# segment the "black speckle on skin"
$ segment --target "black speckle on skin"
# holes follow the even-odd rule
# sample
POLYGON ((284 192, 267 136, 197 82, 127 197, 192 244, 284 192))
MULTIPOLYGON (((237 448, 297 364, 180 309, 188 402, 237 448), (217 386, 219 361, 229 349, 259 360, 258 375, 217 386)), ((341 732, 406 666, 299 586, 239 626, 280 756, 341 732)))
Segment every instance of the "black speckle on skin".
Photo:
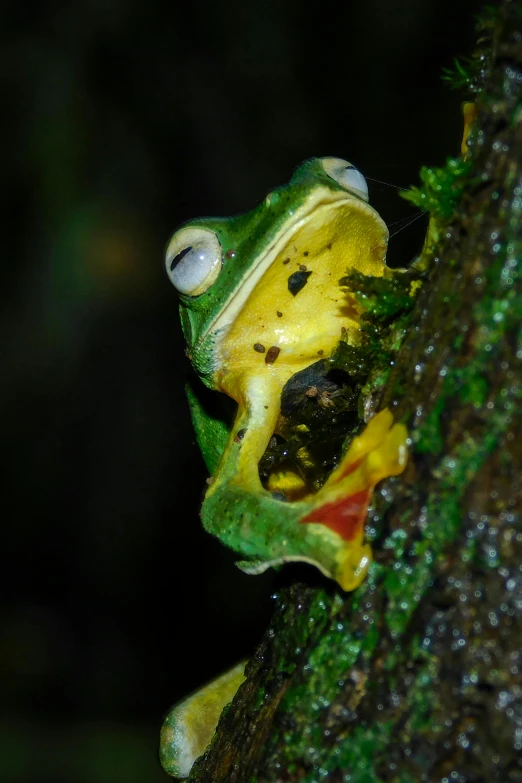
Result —
POLYGON ((307 271, 307 267, 305 265, 301 264, 300 266, 299 264, 299 270, 302 271, 307 271))
POLYGON ((264 353, 266 350, 265 346, 260 343, 255 343, 253 347, 255 351, 260 353, 264 353))
POLYGON ((278 317, 282 317, 283 313, 281 311, 277 311, 277 315, 278 317))
POLYGON ((295 296, 303 289, 307 282, 308 278, 313 272, 307 271, 297 271, 292 274, 288 279, 288 289, 293 296, 295 296))
POLYGON ((226 258, 234 258, 236 255, 236 250, 234 249, 229 249, 225 254, 226 258))
POLYGON ((283 260, 283 264, 285 265, 289 263, 290 262, 290 258, 288 256, 287 258, 283 260))
POLYGON ((235 444, 236 443, 240 443, 244 437, 247 431, 245 427, 242 429, 238 430, 234 439, 235 444))
POLYGON ((281 350, 278 346, 271 346, 268 350, 265 359, 265 363, 270 364, 275 362, 279 355, 281 350))
POLYGON ((303 254, 303 256, 307 257, 309 255, 309 251, 304 251, 303 254))

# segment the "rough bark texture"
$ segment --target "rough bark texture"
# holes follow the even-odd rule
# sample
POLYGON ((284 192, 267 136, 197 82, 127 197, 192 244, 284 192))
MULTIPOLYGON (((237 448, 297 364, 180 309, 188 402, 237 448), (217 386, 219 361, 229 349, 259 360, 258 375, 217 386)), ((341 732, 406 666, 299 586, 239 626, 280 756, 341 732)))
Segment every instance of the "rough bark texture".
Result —
POLYGON ((522 781, 522 545, 520 476, 522 464, 522 280, 520 273, 522 254, 522 19, 518 2, 504 2, 491 24, 493 43, 483 62, 483 84, 477 98, 479 112, 471 152, 471 165, 452 217, 439 224, 441 239, 432 251, 429 271, 381 402, 408 425, 412 440, 409 464, 403 477, 385 482, 376 495, 369 530, 376 562, 369 580, 354 594, 342 594, 332 586, 313 587, 300 584, 280 592, 271 626, 247 669, 248 679, 222 717, 212 747, 194 766, 190 780, 199 783, 348 781, 352 783, 440 781, 474 782, 522 781))

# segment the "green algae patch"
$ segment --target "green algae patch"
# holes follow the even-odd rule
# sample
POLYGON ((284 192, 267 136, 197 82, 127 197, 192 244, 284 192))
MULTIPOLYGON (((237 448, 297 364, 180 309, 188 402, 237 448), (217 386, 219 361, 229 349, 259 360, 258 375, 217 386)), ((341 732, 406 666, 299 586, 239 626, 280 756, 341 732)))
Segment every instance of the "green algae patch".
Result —
MULTIPOLYGON (((375 775, 373 760, 375 754, 384 750, 391 742, 394 723, 390 720, 371 727, 357 727, 351 734, 350 743, 342 743, 340 747, 335 749, 331 756, 330 762, 326 768, 320 762, 317 767, 326 771, 331 772, 338 770, 342 770, 346 777, 349 783, 379 783, 380 778, 375 775)), ((318 778, 316 771, 303 779, 308 783, 314 783, 318 778)))
POLYGON ((441 418, 444 413, 445 407, 445 400, 438 400, 436 404, 426 417, 422 430, 418 430, 413 433, 413 438, 416 450, 420 453, 436 455, 441 454, 444 448, 444 440, 442 431, 441 418))
MULTIPOLYGON (((380 783, 386 781, 409 781, 416 782, 417 778, 403 769, 397 776, 389 774, 393 769, 393 762, 390 769, 385 760, 396 740, 397 715, 393 715, 394 711, 400 715, 403 711, 405 705, 392 697, 391 703, 386 704, 384 700, 379 705, 383 713, 383 719, 373 726, 358 726, 350 735, 350 742, 344 742, 331 749, 327 760, 320 763, 320 768, 331 773, 341 771, 351 783, 380 783)), ((407 651, 417 663, 417 670, 410 687, 412 695, 409 705, 410 711, 404 723, 404 735, 429 733, 432 729, 432 706, 436 698, 435 687, 439 671, 438 659, 422 649, 416 637, 411 646, 407 651)), ((399 689, 392 674, 390 678, 390 693, 396 693, 399 689)), ((378 701, 382 694, 376 692, 375 697, 378 701)), ((315 779, 310 775, 306 779, 311 782, 315 779)))

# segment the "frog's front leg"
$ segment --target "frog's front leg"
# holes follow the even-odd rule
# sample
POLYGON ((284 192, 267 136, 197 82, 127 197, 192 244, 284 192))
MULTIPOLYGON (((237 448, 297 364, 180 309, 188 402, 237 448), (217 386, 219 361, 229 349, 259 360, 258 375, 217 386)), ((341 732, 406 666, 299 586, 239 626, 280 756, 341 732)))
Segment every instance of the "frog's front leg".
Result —
POLYGON ((360 437, 356 438, 339 465, 319 492, 300 501, 285 501, 263 488, 259 476, 258 465, 277 423, 282 380, 266 374, 262 382, 259 378, 251 379, 242 386, 238 401, 239 413, 219 467, 206 495, 202 510, 202 517, 205 528, 247 559, 238 565, 247 572, 258 573, 273 565, 289 561, 304 561, 314 564, 326 575, 337 580, 344 590, 353 590, 363 580, 371 559, 370 547, 364 543, 364 521, 374 485, 382 478, 402 472, 406 461, 406 429, 401 425, 394 425, 390 412, 386 410, 374 417, 360 437))

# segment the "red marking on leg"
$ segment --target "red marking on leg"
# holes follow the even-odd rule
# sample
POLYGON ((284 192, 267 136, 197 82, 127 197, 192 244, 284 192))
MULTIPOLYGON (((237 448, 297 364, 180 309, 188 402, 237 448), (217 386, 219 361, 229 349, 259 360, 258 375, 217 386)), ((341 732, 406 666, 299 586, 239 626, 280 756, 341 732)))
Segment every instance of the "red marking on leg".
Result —
POLYGON ((337 483, 345 478, 357 470, 363 461, 364 457, 362 457, 357 460, 351 463, 347 466, 345 470, 343 470, 335 480, 334 483, 337 483))
POLYGON ((350 541, 354 540, 362 531, 372 490, 365 489, 340 500, 325 504, 312 512, 299 521, 303 523, 319 523, 324 525, 341 536, 343 540, 350 541))

